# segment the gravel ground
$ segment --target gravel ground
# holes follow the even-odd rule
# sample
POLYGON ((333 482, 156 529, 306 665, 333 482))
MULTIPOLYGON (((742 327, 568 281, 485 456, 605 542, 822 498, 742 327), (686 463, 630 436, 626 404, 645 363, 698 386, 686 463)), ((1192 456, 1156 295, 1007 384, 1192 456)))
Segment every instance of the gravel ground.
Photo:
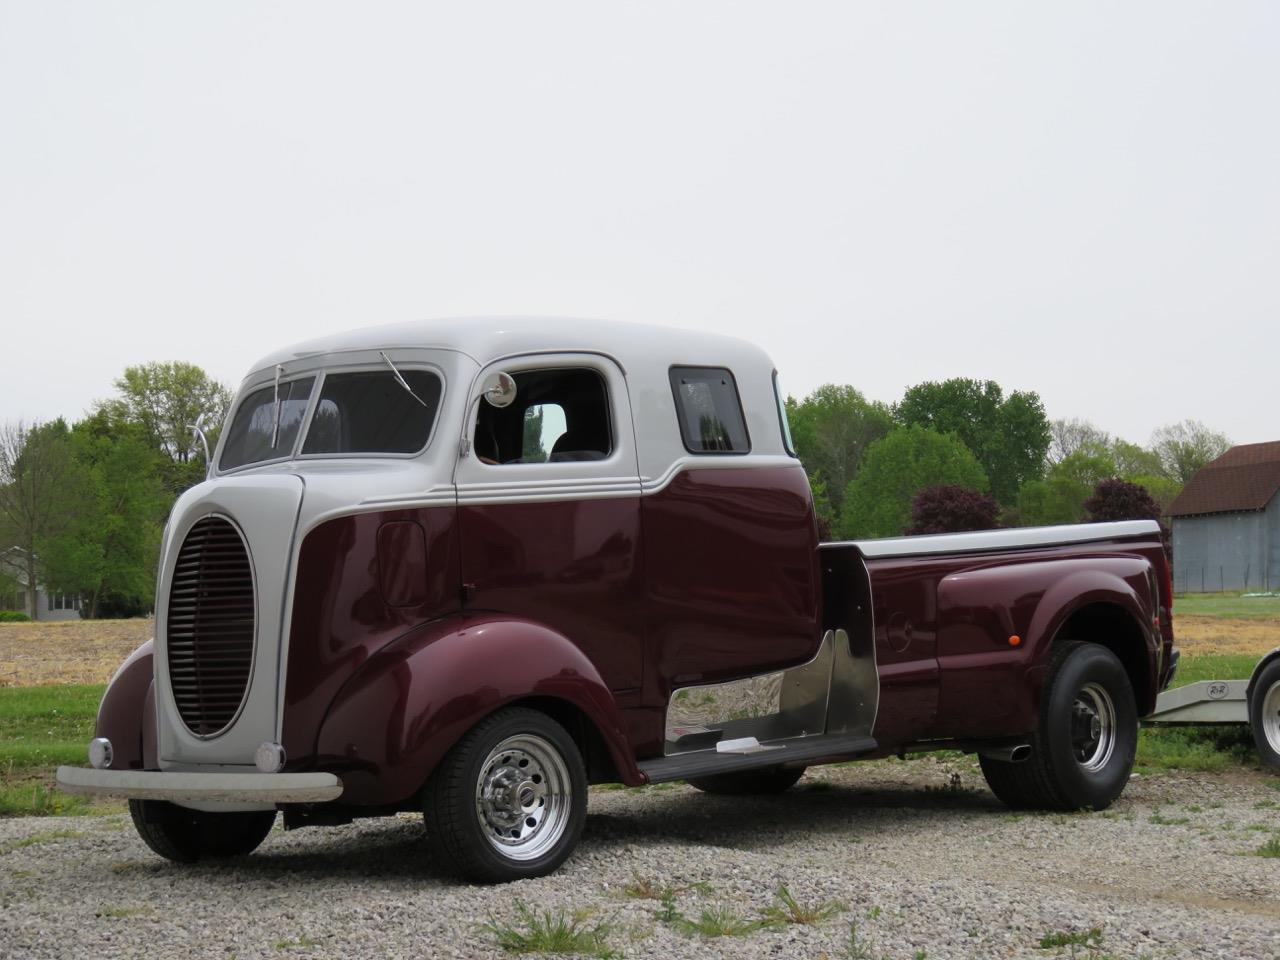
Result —
POLYGON ((425 851, 421 819, 406 815, 339 828, 275 831, 255 856, 222 865, 173 866, 149 853, 123 816, 0 820, 0 957, 502 957, 486 921, 518 925, 518 904, 590 914, 584 924, 609 923, 609 947, 623 957, 700 958, 1044 958, 1071 954, 1037 947, 1044 934, 1102 929, 1100 958, 1280 958, 1280 861, 1252 853, 1280 830, 1280 779, 1255 773, 1136 778, 1113 809, 1096 815, 1013 815, 995 801, 968 760, 923 758, 817 769, 782 797, 742 800, 706 796, 684 785, 637 790, 594 790, 585 835, 574 858, 555 876, 496 887, 463 886, 441 875, 425 851), (673 908, 690 917, 720 906, 757 918, 782 882, 802 904, 838 899, 843 912, 814 925, 795 925, 712 939, 686 934, 658 917, 660 902, 626 894, 636 881, 677 888, 673 908), (857 950, 849 950, 850 924, 857 923, 857 950))

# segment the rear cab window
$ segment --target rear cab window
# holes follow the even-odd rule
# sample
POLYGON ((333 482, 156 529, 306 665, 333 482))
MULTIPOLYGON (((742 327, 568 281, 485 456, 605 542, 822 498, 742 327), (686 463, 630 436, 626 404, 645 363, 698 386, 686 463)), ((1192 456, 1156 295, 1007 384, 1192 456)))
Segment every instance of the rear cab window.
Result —
POLYGON ((745 454, 750 452, 750 441, 735 378, 728 368, 672 366, 669 373, 681 435, 686 450, 694 454, 745 454))

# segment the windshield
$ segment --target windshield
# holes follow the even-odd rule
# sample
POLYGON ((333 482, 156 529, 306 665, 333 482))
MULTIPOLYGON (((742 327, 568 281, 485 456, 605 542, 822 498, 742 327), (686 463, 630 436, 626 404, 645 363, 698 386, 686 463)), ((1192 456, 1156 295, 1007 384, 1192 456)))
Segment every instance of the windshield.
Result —
POLYGON ((302 451, 303 455, 378 453, 411 454, 424 448, 429 438, 441 395, 441 381, 435 374, 420 370, 399 371, 412 392, 396 379, 398 373, 388 370, 326 375, 302 451))
POLYGON ((435 373, 418 369, 378 370, 323 374, 319 391, 313 391, 316 375, 279 383, 279 428, 276 434, 276 389, 274 383, 248 393, 235 412, 218 464, 221 471, 293 457, 296 451, 305 456, 378 455, 410 455, 425 449, 433 427, 443 390, 442 379, 435 373), (318 394, 305 437, 299 442, 313 392, 318 394))
POLYGON ((272 385, 259 389, 248 395, 240 405, 227 437, 219 462, 219 470, 229 470, 252 463, 283 458, 290 455, 294 447, 315 379, 310 377, 279 383, 279 430, 276 434, 276 387, 272 385))

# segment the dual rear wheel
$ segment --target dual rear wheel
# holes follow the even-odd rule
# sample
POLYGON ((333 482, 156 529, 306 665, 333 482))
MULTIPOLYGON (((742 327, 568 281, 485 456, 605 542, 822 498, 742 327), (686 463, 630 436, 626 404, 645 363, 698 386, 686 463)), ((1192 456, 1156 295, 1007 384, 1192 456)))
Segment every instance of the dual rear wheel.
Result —
POLYGON ((1068 641, 1056 644, 1047 667, 1037 727, 1031 738, 1031 755, 1018 763, 980 756, 980 766, 989 785, 998 798, 1010 807, 1059 810, 1104 809, 1120 795, 1129 779, 1136 753, 1138 722, 1135 698, 1127 673, 1115 654, 1098 644, 1068 641))

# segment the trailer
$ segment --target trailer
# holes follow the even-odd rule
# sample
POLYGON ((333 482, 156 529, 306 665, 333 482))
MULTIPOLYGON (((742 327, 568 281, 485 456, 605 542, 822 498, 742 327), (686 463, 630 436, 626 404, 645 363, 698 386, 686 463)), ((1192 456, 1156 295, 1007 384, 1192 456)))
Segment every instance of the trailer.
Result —
POLYGON ((1259 660, 1249 680, 1204 680, 1167 690, 1158 696, 1155 712, 1142 721, 1146 726, 1175 726, 1249 724, 1261 762, 1264 766, 1280 771, 1280 646, 1259 660))

